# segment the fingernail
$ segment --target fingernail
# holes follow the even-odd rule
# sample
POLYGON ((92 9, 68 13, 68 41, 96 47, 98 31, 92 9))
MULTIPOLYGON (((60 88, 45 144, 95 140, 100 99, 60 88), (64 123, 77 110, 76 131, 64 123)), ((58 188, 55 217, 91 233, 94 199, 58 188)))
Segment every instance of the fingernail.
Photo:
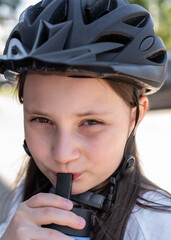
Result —
POLYGON ((81 217, 79 217, 79 225, 80 227, 84 227, 86 224, 85 219, 84 219, 81 217))

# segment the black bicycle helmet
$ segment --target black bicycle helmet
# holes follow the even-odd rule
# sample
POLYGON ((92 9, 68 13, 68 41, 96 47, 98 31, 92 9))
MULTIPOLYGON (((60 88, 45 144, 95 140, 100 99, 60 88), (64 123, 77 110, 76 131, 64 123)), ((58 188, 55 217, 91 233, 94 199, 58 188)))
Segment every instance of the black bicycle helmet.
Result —
POLYGON ((4 51, 4 55, 0 57, 0 72, 3 73, 15 72, 20 74, 29 71, 55 71, 70 76, 76 76, 97 77, 120 81, 126 83, 145 87, 148 93, 152 93, 158 90, 162 86, 166 69, 167 57, 165 46, 160 38, 154 34, 152 18, 148 11, 138 5, 130 4, 125 0, 44 0, 28 8, 23 12, 18 23, 10 35, 4 51))

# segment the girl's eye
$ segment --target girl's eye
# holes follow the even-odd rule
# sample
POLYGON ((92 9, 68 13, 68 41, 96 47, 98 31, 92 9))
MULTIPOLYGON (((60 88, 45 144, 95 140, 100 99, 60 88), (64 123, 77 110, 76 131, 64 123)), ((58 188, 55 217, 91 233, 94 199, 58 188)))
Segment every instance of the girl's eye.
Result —
POLYGON ((85 123, 84 121, 82 125, 87 126, 98 125, 102 125, 103 123, 99 121, 95 120, 86 120, 85 123))
POLYGON ((53 123, 49 120, 45 118, 41 117, 36 117, 38 118, 35 118, 31 121, 35 121, 39 123, 46 124, 51 124, 53 123))

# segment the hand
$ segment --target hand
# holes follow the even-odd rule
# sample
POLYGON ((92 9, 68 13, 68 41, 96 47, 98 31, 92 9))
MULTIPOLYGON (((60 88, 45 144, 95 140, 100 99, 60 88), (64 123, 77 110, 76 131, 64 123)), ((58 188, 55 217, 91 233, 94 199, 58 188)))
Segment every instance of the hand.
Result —
POLYGON ((0 240, 49 240, 72 240, 74 239, 56 230, 41 227, 41 225, 45 225, 53 223, 60 225, 64 225, 76 229, 83 229, 85 226, 85 220, 77 215, 70 211, 73 207, 73 203, 71 201, 61 197, 54 194, 44 193, 39 193, 28 200, 20 204, 8 227, 6 231, 0 240))

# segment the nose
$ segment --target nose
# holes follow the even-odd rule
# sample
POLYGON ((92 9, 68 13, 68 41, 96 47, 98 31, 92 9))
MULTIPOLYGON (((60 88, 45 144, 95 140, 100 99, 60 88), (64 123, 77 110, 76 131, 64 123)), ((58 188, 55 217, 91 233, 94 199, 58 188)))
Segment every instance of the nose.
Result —
POLYGON ((52 145, 52 149, 53 159, 59 163, 62 164, 66 164, 72 161, 77 160, 80 156, 80 149, 77 137, 72 133, 65 132, 59 131, 56 134, 54 141, 52 145))

